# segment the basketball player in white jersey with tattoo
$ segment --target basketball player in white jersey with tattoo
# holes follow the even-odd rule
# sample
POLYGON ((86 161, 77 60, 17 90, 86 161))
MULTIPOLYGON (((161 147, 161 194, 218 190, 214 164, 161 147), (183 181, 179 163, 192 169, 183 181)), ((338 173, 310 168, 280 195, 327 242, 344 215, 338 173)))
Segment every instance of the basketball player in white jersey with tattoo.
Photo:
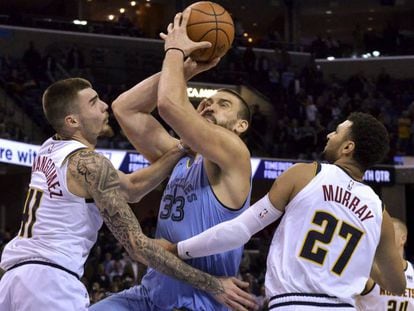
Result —
POLYGON ((384 126, 372 116, 364 113, 353 113, 331 133, 327 136, 328 140, 324 152, 326 158, 331 164, 303 163, 294 165, 281 175, 274 183, 268 194, 235 219, 218 225, 190 239, 177 243, 178 253, 181 258, 188 258, 208 255, 229 250, 247 242, 251 236, 279 218, 284 214, 274 236, 269 250, 265 283, 266 295, 269 300, 269 310, 355 310, 355 296, 362 292, 369 277, 374 260, 379 269, 383 272, 381 276, 374 274, 373 279, 385 289, 396 294, 402 294, 406 284, 401 259, 396 249, 393 226, 389 214, 383 208, 382 202, 372 189, 362 182, 365 170, 380 161, 388 152, 388 135, 384 126))
POLYGON ((220 302, 227 305, 234 301, 239 306, 238 310, 248 310, 241 305, 251 306, 250 296, 238 287, 248 285, 234 278, 218 279, 191 267, 163 249, 144 235, 138 222, 124 197, 135 202, 162 181, 180 157, 180 151, 173 150, 153 165, 128 176, 117 171, 108 159, 94 151, 98 136, 108 128, 108 106, 99 97, 88 81, 76 77, 56 82, 47 89, 43 97, 44 114, 58 134, 43 143, 34 162, 20 230, 17 236, 7 244, 3 252, 0 265, 6 272, 0 282, 0 311, 52 311, 87 310, 89 303, 88 293, 79 279, 82 275, 84 263, 97 238, 98 230, 104 222, 133 259, 155 268, 164 273, 189 282, 196 287, 209 292, 220 302))
POLYGON ((388 291, 382 288, 371 279, 367 282, 365 293, 362 295, 357 297, 357 309, 360 311, 414 311, 414 271, 412 263, 406 260, 404 256, 404 249, 407 239, 407 226, 400 219, 392 218, 395 234, 395 239, 399 254, 404 267, 406 282, 407 283, 405 291, 402 295, 394 295, 388 291))

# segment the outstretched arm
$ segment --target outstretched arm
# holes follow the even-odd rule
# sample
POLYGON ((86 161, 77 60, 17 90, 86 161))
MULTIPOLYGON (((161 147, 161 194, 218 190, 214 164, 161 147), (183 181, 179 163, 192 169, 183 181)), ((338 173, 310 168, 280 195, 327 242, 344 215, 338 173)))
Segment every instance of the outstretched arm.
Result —
POLYGON ((160 241, 163 246, 174 253, 178 253, 179 257, 185 259, 195 257, 201 257, 226 251, 242 246, 256 233, 275 221, 282 216, 286 206, 299 190, 305 186, 309 180, 313 178, 315 169, 315 164, 310 164, 300 163, 291 167, 276 179, 267 195, 266 195, 237 217, 229 221, 221 223, 189 239, 180 242, 175 246, 168 245, 168 242, 160 241), (302 178, 298 180, 299 173, 302 178))
POLYGON ((275 208, 270 201, 268 195, 266 195, 237 217, 229 221, 223 222, 215 226, 210 228, 199 234, 186 240, 182 241, 177 244, 176 249, 168 247, 167 243, 160 241, 160 245, 165 245, 167 249, 177 253, 180 258, 187 259, 198 257, 202 257, 224 252, 237 248, 245 244, 253 235, 278 219, 283 213, 275 208))
POLYGON ((110 230, 127 251, 132 258, 152 267, 161 272, 187 282, 200 289, 208 292, 215 296, 217 300, 228 306, 236 303, 239 310, 246 310, 239 303, 249 306, 253 306, 250 296, 242 291, 237 285, 242 283, 235 283, 230 279, 221 280, 209 275, 186 264, 165 250, 143 234, 140 226, 134 214, 120 192, 120 182, 117 172, 109 160, 93 151, 87 150, 81 150, 73 155, 69 160, 68 169, 69 176, 86 188, 88 193, 94 200, 101 213, 104 221, 110 230))
POLYGON ((131 203, 140 201, 142 197, 159 185, 169 174, 179 159, 185 154, 183 149, 181 149, 176 146, 163 155, 163 156, 149 166, 129 174, 125 174, 119 170, 118 173, 120 180, 120 186, 126 200, 131 203))

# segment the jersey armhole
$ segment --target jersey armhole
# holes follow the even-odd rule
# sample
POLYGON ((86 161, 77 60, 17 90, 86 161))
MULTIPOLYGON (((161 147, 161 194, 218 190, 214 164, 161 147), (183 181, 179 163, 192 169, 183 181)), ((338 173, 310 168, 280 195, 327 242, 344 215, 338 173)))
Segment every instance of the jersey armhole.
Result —
POLYGON ((373 284, 371 287, 371 288, 368 289, 366 288, 362 291, 360 295, 363 296, 368 295, 371 291, 372 293, 372 291, 376 285, 376 284, 374 281, 373 284))
POLYGON ((321 163, 317 162, 314 162, 315 168, 315 172, 314 176, 316 176, 321 170, 321 163))
POLYGON ((76 149, 71 152, 66 156, 62 162, 62 166, 64 165, 67 160, 68 162, 68 159, 76 153, 80 151, 81 150, 85 150, 86 148, 86 150, 89 148, 83 147, 76 149))

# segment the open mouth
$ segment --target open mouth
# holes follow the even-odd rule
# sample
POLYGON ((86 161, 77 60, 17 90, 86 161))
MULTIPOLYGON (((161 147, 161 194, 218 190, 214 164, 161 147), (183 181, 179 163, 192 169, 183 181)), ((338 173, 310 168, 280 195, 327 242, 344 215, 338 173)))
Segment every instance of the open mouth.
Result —
POLYGON ((203 118, 207 120, 209 122, 214 124, 216 123, 216 119, 215 118, 212 114, 208 113, 204 114, 203 113, 203 118))

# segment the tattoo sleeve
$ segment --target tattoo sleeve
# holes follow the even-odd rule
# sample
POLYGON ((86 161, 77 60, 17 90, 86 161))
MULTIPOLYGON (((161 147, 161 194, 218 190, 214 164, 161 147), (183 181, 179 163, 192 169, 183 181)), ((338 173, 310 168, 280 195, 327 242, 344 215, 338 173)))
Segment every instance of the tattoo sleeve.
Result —
POLYGON ((84 185, 94 200, 99 209, 104 221, 107 226, 117 239, 125 248, 133 259, 137 260, 154 268, 163 273, 189 283, 193 286, 206 291, 212 294, 218 294, 224 291, 222 284, 218 279, 208 274, 194 268, 185 263, 175 256, 165 250, 151 239, 145 236, 142 231, 138 221, 133 212, 120 192, 120 184, 117 172, 109 160, 93 151, 87 150, 82 150, 72 156, 69 161, 68 171, 79 182, 84 185))

